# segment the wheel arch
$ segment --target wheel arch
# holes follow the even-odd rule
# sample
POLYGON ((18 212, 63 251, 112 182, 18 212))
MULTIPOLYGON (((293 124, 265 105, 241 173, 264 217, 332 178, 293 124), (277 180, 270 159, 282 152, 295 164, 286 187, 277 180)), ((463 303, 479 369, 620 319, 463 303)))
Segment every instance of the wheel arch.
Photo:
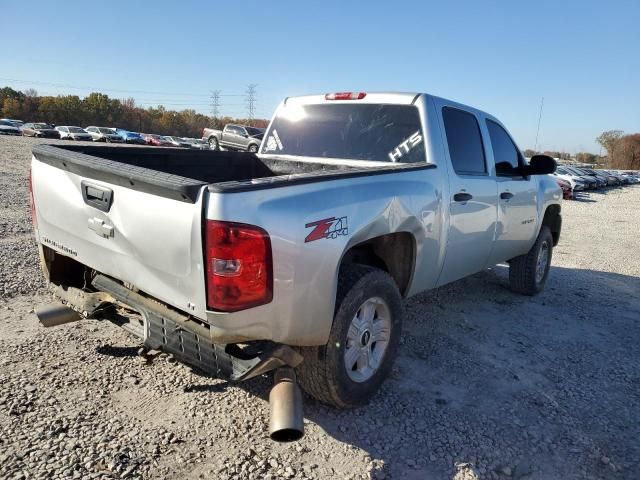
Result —
POLYGON ((393 278, 402 296, 406 296, 412 281, 415 268, 416 254, 416 239, 412 233, 402 231, 374 237, 360 242, 349 247, 343 254, 338 267, 347 264, 359 264, 369 266, 383 270, 393 278))
POLYGON ((553 245, 556 246, 559 241, 562 223, 561 210, 561 206, 558 204, 551 204, 545 210, 541 226, 546 226, 550 229, 553 239, 553 245))

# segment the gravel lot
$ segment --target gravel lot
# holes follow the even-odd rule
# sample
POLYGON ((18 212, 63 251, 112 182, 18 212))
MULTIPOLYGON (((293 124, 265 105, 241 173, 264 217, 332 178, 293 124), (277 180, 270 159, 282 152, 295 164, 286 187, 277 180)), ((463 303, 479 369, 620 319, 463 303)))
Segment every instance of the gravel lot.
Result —
POLYGON ((563 205, 564 228, 546 291, 532 300, 508 291, 506 268, 499 267, 409 300, 403 344, 393 375, 370 405, 353 411, 336 411, 306 398, 306 438, 295 444, 273 444, 267 437, 269 379, 263 377, 238 386, 198 375, 163 355, 148 363, 136 354, 140 342, 106 321, 90 320, 51 329, 40 328, 33 314, 34 305, 46 303, 29 216, 27 184, 31 146, 38 140, 0 137, 0 478, 178 478, 182 480, 204 478, 345 478, 460 479, 637 478, 640 474, 640 214, 640 186, 587 194, 563 205))

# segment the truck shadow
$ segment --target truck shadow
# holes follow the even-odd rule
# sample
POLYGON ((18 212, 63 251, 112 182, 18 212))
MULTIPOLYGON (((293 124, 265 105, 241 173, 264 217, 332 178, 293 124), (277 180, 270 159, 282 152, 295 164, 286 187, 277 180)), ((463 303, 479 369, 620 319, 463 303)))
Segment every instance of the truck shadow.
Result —
MULTIPOLYGON (((305 429, 320 431, 351 448, 361 449, 372 459, 372 478, 461 478, 520 478, 556 476, 561 472, 576 474, 584 465, 602 468, 597 459, 617 451, 616 462, 635 458, 635 468, 640 466, 639 424, 632 408, 618 408, 634 400, 631 376, 610 378, 600 372, 627 368, 640 362, 638 323, 640 316, 640 278, 612 273, 559 267, 553 267, 545 292, 535 297, 522 297, 509 291, 507 267, 501 266, 415 297, 406 302, 406 318, 401 349, 392 374, 369 405, 341 412, 305 396, 305 429), (630 426, 624 429, 608 429, 609 424, 630 426), (593 420, 606 415, 607 421, 599 422, 593 420), (628 364, 618 365, 624 355, 628 364)), ((263 377, 235 385, 267 401, 271 380, 263 377)), ((219 384, 206 391, 217 392, 226 387, 219 384)), ((604 470, 604 476, 616 476, 613 470, 604 470)))

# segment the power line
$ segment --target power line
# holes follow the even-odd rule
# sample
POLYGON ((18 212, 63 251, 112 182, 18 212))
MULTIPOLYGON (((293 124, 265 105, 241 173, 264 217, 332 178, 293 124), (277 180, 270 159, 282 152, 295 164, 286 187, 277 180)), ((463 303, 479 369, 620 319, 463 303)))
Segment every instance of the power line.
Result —
POLYGON ((249 84, 246 91, 247 99, 246 98, 247 104, 248 120, 254 120, 255 111, 256 97, 256 92, 257 84, 249 84))
MULTIPOLYGON (((22 83, 72 89, 83 90, 105 91, 127 93, 138 93, 162 95, 170 95, 198 97, 209 97, 211 94, 197 93, 192 94, 180 92, 164 92, 158 91, 136 90, 119 89, 99 87, 81 86, 38 81, 4 78, 0 77, 0 81, 5 81, 9 82, 22 83)), ((229 97, 242 97, 246 94, 226 94, 220 96, 229 97)))

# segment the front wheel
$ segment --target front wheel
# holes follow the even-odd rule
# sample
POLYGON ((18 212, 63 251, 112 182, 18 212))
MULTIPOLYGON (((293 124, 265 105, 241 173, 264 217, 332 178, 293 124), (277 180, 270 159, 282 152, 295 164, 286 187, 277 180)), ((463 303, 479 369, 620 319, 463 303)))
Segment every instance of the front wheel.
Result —
POLYGON ((353 264, 340 267, 335 313, 328 343, 319 347, 304 347, 299 350, 305 358, 298 370, 300 384, 306 392, 320 401, 341 408, 349 408, 367 403, 377 391, 389 373, 398 351, 402 325, 403 308, 401 296, 393 279, 385 272, 371 267, 353 264))
POLYGON ((553 238, 551 233, 548 227, 543 225, 537 238, 536 241, 527 254, 516 257, 510 261, 509 276, 510 285, 512 290, 518 293, 531 296, 540 293, 543 289, 549 273, 552 258, 553 238))

